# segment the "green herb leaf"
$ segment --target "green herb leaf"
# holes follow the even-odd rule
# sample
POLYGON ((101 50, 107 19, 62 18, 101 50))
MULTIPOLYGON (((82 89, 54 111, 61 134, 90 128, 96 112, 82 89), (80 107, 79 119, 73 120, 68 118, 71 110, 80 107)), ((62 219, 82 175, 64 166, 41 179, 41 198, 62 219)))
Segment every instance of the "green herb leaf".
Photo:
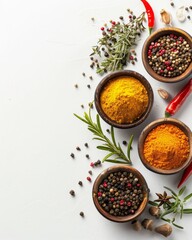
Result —
POLYGON ((179 225, 174 223, 173 221, 172 224, 176 227, 180 229, 185 229, 183 227, 179 225))
POLYGON ((186 186, 182 187, 179 191, 178 197, 179 196, 181 196, 184 192, 186 190, 186 186))
POLYGON ((130 153, 131 149, 134 136, 132 135, 131 135, 127 148, 127 154, 129 161, 131 158, 130 157, 130 153))
POLYGON ((184 198, 184 202, 188 201, 192 196, 192 193, 188 195, 184 198))
POLYGON ((163 187, 168 190, 175 196, 177 196, 177 194, 171 189, 165 186, 163 187))
POLYGON ((192 214, 192 209, 188 208, 190 209, 183 209, 183 213, 186 214, 192 214))

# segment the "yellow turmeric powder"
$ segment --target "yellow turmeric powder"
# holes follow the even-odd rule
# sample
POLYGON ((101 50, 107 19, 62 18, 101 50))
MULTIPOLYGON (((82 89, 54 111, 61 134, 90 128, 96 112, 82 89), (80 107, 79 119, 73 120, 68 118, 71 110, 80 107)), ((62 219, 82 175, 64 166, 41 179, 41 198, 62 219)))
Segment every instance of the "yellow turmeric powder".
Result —
POLYGON ((189 140, 188 138, 183 131, 176 126, 171 124, 161 124, 152 130, 147 136, 144 143, 144 156, 146 160, 150 165, 160 169, 169 170, 177 168, 183 165, 183 164, 188 158, 190 150, 189 140))
POLYGON ((105 114, 112 120, 116 122, 121 124, 126 123, 131 123, 140 118, 142 114, 146 111, 148 104, 148 100, 149 102, 147 91, 143 85, 140 81, 132 77, 126 77, 118 77, 113 79, 106 85, 101 93, 100 97, 100 101, 101 107, 105 114))

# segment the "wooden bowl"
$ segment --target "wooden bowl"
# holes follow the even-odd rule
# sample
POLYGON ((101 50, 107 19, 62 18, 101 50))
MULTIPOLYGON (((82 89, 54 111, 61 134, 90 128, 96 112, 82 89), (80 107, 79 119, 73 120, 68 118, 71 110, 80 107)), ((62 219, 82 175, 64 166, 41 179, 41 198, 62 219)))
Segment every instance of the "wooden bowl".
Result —
POLYGON ((112 221, 121 223, 122 222, 126 222, 131 221, 137 218, 145 209, 147 205, 149 196, 149 191, 148 186, 144 178, 140 172, 134 168, 126 165, 117 165, 108 168, 101 173, 99 174, 94 183, 92 193, 93 201, 96 207, 100 214, 101 214, 107 219, 112 221), (100 205, 97 198, 98 190, 99 186, 106 177, 112 173, 120 171, 132 173, 139 179, 139 181, 143 187, 143 192, 142 192, 144 196, 143 200, 141 203, 141 204, 134 214, 129 215, 125 216, 116 216, 112 215, 104 210, 100 205))
POLYGON ((185 79, 186 78, 192 73, 192 62, 191 62, 186 70, 181 75, 174 77, 170 78, 161 76, 156 73, 151 67, 149 64, 148 57, 148 50, 151 43, 152 42, 156 40, 165 35, 172 34, 183 37, 188 43, 192 50, 192 37, 186 32, 181 29, 172 27, 166 27, 168 28, 163 28, 156 31, 149 36, 146 40, 143 46, 142 51, 142 58, 143 64, 147 72, 155 79, 162 82, 172 83, 174 82, 178 82, 185 79))
POLYGON ((157 120, 156 120, 151 123, 147 126, 145 128, 140 135, 138 143, 138 150, 140 158, 145 167, 154 172, 161 174, 166 174, 166 175, 170 174, 174 174, 179 172, 186 168, 190 163, 192 160, 192 134, 190 129, 182 122, 176 119, 172 118, 162 118, 157 120), (144 143, 147 136, 153 129, 162 124, 171 124, 176 126, 180 129, 185 133, 189 140, 190 151, 188 159, 184 162, 184 164, 177 168, 175 168, 168 170, 157 168, 149 164, 149 162, 145 159, 143 151, 144 149, 144 143))
POLYGON ((95 100, 94 98, 96 108, 98 112, 102 119, 110 125, 114 127, 123 129, 130 128, 134 127, 140 124, 146 119, 149 114, 153 104, 153 91, 151 86, 147 80, 142 75, 137 72, 128 70, 121 70, 123 71, 118 71, 111 73, 104 77, 98 85, 95 91, 95 100), (114 121, 109 118, 104 112, 101 107, 100 100, 100 96, 103 89, 107 83, 115 78, 120 77, 122 76, 127 77, 132 77, 140 81, 146 89, 148 96, 149 100, 148 105, 146 111, 142 114, 140 118, 131 123, 127 123, 121 124, 114 121))

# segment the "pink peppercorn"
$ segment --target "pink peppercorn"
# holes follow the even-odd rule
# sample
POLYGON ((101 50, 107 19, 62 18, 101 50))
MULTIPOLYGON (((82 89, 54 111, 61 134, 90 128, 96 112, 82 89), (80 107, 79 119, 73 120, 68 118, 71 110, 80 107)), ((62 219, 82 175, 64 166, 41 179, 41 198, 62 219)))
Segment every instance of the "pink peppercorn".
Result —
POLYGON ((91 167, 94 167, 94 163, 92 161, 90 164, 91 167))
POLYGON ((101 30, 104 31, 104 27, 101 27, 101 30))
POLYGON ((124 205, 124 200, 122 200, 124 199, 120 200, 119 204, 122 205, 124 205))
POLYGON ((107 187, 107 183, 105 181, 103 184, 103 187, 107 187))
POLYGON ((114 198, 110 198, 110 201, 113 202, 114 202, 115 199, 114 198))
POLYGON ((102 196, 102 193, 100 192, 98 192, 98 197, 102 196))
POLYGON ((91 181, 91 179, 88 175, 87 179, 90 183, 91 181))
POLYGON ((131 188, 132 186, 131 182, 130 184, 129 182, 127 185, 128 188, 131 188))
POLYGON ((130 60, 133 60, 135 58, 132 56, 130 56, 130 60))
POLYGON ((127 204, 127 206, 132 206, 132 203, 129 201, 127 204))

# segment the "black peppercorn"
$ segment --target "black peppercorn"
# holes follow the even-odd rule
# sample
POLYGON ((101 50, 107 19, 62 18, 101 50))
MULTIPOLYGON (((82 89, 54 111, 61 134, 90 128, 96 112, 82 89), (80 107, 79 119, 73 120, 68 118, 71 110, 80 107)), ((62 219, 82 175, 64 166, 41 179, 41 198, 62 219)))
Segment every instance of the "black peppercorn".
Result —
POLYGON ((77 145, 76 150, 81 151, 80 147, 78 146, 77 145))
POLYGON ((70 192, 69 192, 71 196, 75 196, 75 191, 74 190, 70 190, 70 192))
POLYGON ((85 155, 88 160, 90 158, 89 154, 87 154, 85 155))
POLYGON ((80 181, 77 183, 81 186, 83 186, 83 185, 82 181, 80 181))
POLYGON ((84 217, 84 212, 80 211, 82 212, 79 213, 81 217, 84 217))
POLYGON ((88 143, 85 143, 84 145, 87 149, 88 147, 88 143))
POLYGON ((75 157, 74 153, 72 153, 69 155, 73 158, 75 158, 75 157))

